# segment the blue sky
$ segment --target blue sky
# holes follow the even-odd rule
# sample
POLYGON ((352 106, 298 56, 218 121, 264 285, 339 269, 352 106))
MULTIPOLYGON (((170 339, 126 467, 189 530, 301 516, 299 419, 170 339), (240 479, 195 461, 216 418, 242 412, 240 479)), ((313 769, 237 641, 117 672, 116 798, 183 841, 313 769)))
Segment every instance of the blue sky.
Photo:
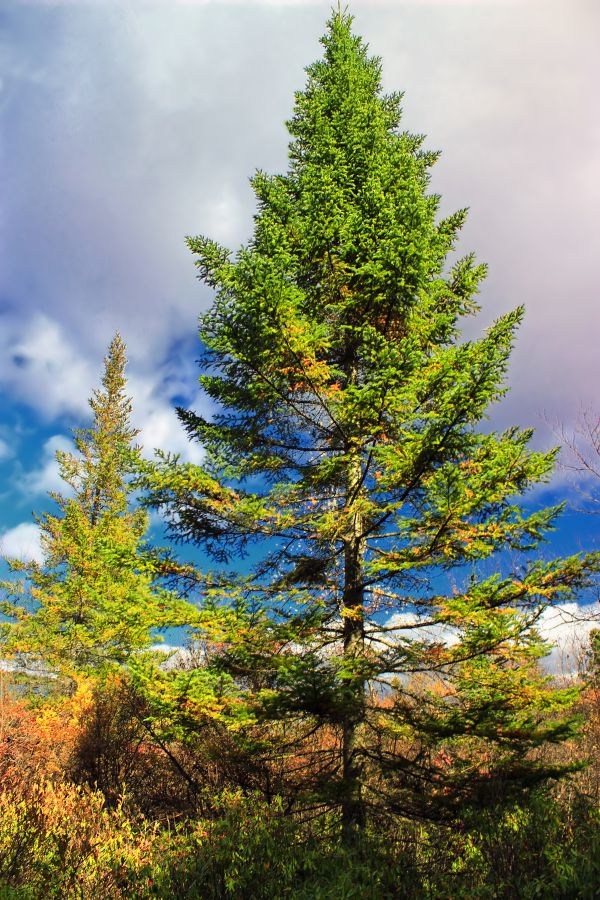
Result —
MULTIPOLYGON (((177 450, 198 461, 200 449, 189 445, 173 414, 173 402, 203 406, 197 388, 195 320, 210 301, 209 292, 196 281, 193 261, 183 243, 185 234, 205 233, 233 247, 249 237, 254 202, 247 180, 256 167, 278 172, 286 167, 287 138, 283 123, 290 112, 294 90, 303 86, 303 67, 316 58, 330 2, 103 2, 3 2, 0 19, 0 538, 6 551, 35 540, 29 511, 46 507, 45 491, 57 486, 53 453, 69 439, 69 428, 85 422, 87 397, 97 383, 106 346, 117 328, 129 346, 131 390, 144 446, 177 450)), ((543 416, 571 424, 581 406, 599 406, 596 387, 600 383, 598 261, 600 182, 600 126, 597 111, 599 7, 593 0, 466 0, 361 2, 352 3, 356 29, 383 59, 385 88, 405 90, 405 127, 428 135, 427 146, 443 150, 432 184, 443 196, 443 212, 467 205, 472 209, 460 249, 474 251, 491 265, 475 333, 504 311, 524 302, 527 312, 510 369, 511 394, 494 413, 494 425, 534 425, 539 446, 555 442, 543 416)), ((558 551, 598 545, 595 520, 571 512, 552 543, 558 551)), ((564 475, 556 476, 551 499, 574 495, 564 475)))

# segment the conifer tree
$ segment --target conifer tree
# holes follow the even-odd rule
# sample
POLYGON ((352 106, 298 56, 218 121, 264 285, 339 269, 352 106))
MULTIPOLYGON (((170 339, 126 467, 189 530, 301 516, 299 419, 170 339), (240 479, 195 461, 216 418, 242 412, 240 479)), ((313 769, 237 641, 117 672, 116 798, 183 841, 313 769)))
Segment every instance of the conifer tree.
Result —
POLYGON ((70 490, 70 494, 51 493, 59 511, 36 517, 41 531, 42 563, 9 560, 10 568, 20 577, 3 583, 5 598, 1 611, 10 618, 2 627, 2 653, 16 655, 27 664, 40 663, 48 671, 76 680, 82 674, 94 674, 123 662, 158 639, 153 630, 176 622, 183 609, 167 592, 155 585, 143 552, 143 542, 149 521, 145 510, 131 508, 131 469, 138 452, 135 439, 138 432, 131 425, 132 402, 126 393, 126 347, 118 333, 110 344, 102 378, 102 388, 94 391, 89 401, 94 417, 91 426, 74 432, 77 453, 57 451, 61 477, 70 490))
MULTIPOLYGON (((558 714, 573 697, 549 689, 536 664, 547 649, 534 628, 543 609, 585 587, 598 562, 592 555, 544 562, 535 551, 553 526, 560 507, 525 512, 517 502, 520 495, 550 475, 555 454, 530 450, 531 431, 512 428, 500 434, 480 429, 488 407, 502 396, 510 350, 523 308, 500 317, 480 340, 461 340, 460 321, 479 309, 475 299, 486 270, 471 254, 451 262, 466 210, 439 219, 439 197, 429 191, 429 171, 438 155, 423 149, 423 138, 400 131, 400 96, 382 94, 380 62, 352 32, 349 15, 334 13, 323 40, 324 57, 309 67, 306 89, 296 94, 287 174, 271 176, 259 170, 252 180, 258 206, 252 239, 235 254, 206 237, 189 238, 202 280, 217 291, 213 307, 201 318, 202 386, 214 404, 211 419, 180 409, 185 428, 207 450, 204 466, 187 465, 168 455, 144 474, 152 503, 166 511, 174 536, 201 546, 221 565, 248 553, 254 570, 242 576, 219 570, 202 576, 205 610, 224 611, 217 649, 207 656, 209 671, 227 675, 230 701, 218 708, 239 727, 241 707, 252 721, 282 724, 280 753, 290 752, 290 735, 302 736, 315 751, 310 803, 339 807, 346 840, 361 832, 370 808, 412 815, 451 816, 465 803, 498 801, 515 786, 531 785, 558 772, 535 761, 532 749, 571 733, 571 724, 558 714)), ((178 683, 189 712, 194 696, 193 678, 178 683)), ((198 680, 198 709, 206 702, 207 673, 198 680)), ((255 752, 277 753, 273 739, 255 752)))

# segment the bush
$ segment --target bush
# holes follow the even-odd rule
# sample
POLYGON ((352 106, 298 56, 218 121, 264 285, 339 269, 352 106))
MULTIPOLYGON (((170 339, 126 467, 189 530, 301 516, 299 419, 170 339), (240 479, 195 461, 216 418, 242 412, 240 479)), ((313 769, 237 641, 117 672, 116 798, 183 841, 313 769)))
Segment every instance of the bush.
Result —
POLYGON ((76 787, 47 782, 35 783, 26 793, 6 792, 0 795, 0 884, 7 897, 32 898, 87 898, 95 896, 111 898, 132 897, 131 886, 142 882, 151 865, 151 855, 155 834, 152 829, 132 826, 119 809, 110 812, 105 809, 102 795, 76 787))
POLYGON ((597 897, 600 880, 600 816, 594 808, 582 802, 577 816, 573 816, 547 793, 532 796, 527 804, 516 804, 488 811, 473 810, 465 819, 457 831, 448 831, 445 841, 438 840, 438 864, 431 866, 429 889, 422 895, 430 897, 474 898, 478 900, 519 898, 525 900, 550 897, 554 900, 597 897))
POLYGON ((388 898, 428 900, 482 900, 551 898, 595 898, 600 880, 600 813, 587 803, 569 811, 545 794, 536 795, 528 805, 516 805, 485 812, 474 810, 453 828, 402 821, 365 835, 363 842, 351 849, 340 846, 337 820, 329 814, 310 823, 285 815, 280 801, 268 804, 257 795, 227 792, 217 799, 215 818, 188 819, 168 828, 126 816, 123 805, 108 810, 100 793, 83 788, 40 781, 24 792, 6 791, 0 796, 0 900, 24 900, 101 897, 110 900, 157 898, 201 898, 208 900, 257 900, 288 897, 303 900, 381 900, 388 898))

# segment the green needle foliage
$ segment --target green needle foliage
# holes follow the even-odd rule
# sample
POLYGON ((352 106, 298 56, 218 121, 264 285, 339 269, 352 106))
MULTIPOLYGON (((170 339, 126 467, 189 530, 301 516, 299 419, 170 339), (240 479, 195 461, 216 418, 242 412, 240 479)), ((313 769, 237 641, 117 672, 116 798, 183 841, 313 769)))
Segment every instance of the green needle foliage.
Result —
POLYGON ((10 619, 2 627, 2 654, 17 656, 27 665, 42 664, 43 669, 76 681, 81 675, 94 675, 112 666, 124 664, 134 654, 157 640, 153 630, 183 620, 185 604, 174 600, 168 592, 154 585, 151 569, 145 559, 143 539, 149 522, 144 509, 131 509, 130 473, 139 449, 134 444, 137 432, 130 424, 131 402, 126 393, 125 346, 118 333, 112 341, 106 358, 101 390, 95 390, 89 402, 94 415, 91 427, 75 431, 77 453, 57 452, 61 477, 70 489, 69 495, 51 494, 59 512, 36 517, 41 533, 43 563, 9 560, 10 569, 20 577, 3 582, 5 598, 0 609, 10 619))
POLYGON ((339 807, 345 836, 350 841, 374 811, 448 818, 469 802, 496 802, 512 790, 559 773, 535 762, 533 750, 547 740, 560 740, 573 730, 559 714, 573 696, 551 691, 536 664, 547 650, 534 628, 545 606, 565 600, 587 584, 598 560, 590 555, 544 562, 532 553, 552 528, 560 507, 524 513, 518 496, 549 477, 555 454, 529 450, 531 430, 480 431, 487 408, 501 397, 515 330, 524 314, 521 308, 499 318, 480 340, 461 340, 458 326, 478 309, 475 298, 486 270, 471 255, 449 262, 467 211, 438 218, 439 197, 429 192, 429 171, 438 156, 423 149, 423 138, 400 131, 400 96, 382 94, 380 62, 352 32, 350 16, 334 13, 323 41, 324 57, 309 67, 306 89, 296 95, 287 174, 270 176, 259 170, 252 181, 258 204, 253 237, 236 255, 206 237, 189 238, 202 280, 217 291, 213 307, 200 321, 204 353, 201 383, 214 405, 211 419, 180 410, 186 429, 207 449, 204 466, 187 465, 167 455, 144 473, 151 503, 165 510, 175 537, 201 545, 220 565, 246 553, 254 564, 251 575, 227 575, 224 570, 197 577, 204 597, 206 669, 160 682, 162 703, 223 718, 242 734, 244 722, 271 723, 269 736, 253 748, 265 763, 287 753, 307 775, 302 784, 310 804, 339 807), (507 561, 519 551, 521 566, 512 570, 507 561))

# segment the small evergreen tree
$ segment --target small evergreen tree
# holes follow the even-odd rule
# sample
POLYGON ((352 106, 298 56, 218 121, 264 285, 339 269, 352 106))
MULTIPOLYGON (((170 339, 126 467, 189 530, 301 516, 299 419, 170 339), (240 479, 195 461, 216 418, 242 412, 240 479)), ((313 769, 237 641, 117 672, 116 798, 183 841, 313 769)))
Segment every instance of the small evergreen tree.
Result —
POLYGON ((46 670, 73 679, 123 663, 158 639, 154 630, 179 621, 183 611, 180 603, 155 584, 142 550, 148 523, 147 514, 141 509, 131 509, 130 471, 139 451, 134 441, 138 432, 131 426, 131 401, 126 394, 125 345, 118 333, 110 344, 100 390, 95 390, 89 402, 93 413, 92 426, 75 431, 76 453, 57 452, 61 477, 71 490, 70 495, 50 494, 59 510, 36 518, 40 528, 43 563, 9 560, 10 569, 21 577, 3 583, 6 598, 0 608, 10 620, 2 625, 2 653, 16 655, 27 664, 41 663, 46 670))
POLYGON ((467 802, 496 802, 516 786, 531 785, 559 771, 535 761, 531 749, 571 733, 571 725, 558 715, 573 695, 552 691, 536 667, 546 648, 534 628, 544 606, 569 597, 586 584, 598 561, 590 555, 544 562, 533 552, 553 526, 560 507, 525 513, 515 499, 550 475, 555 454, 530 450, 531 430, 478 431, 489 405, 501 397, 514 332, 524 313, 520 308, 498 319, 481 340, 460 342, 459 321, 478 309, 475 298, 486 269, 471 256, 449 263, 466 211, 438 219, 439 197, 428 192, 429 170, 438 155, 422 149, 422 138, 400 131, 399 95, 382 95, 380 63, 351 31, 351 17, 336 12, 323 39, 325 57, 308 68, 307 89, 298 93, 291 123, 290 166, 286 175, 255 174, 252 182, 258 202, 253 238, 236 256, 206 237, 189 238, 202 279, 217 291, 214 307, 200 320, 204 353, 201 383, 215 406, 210 420, 181 409, 184 426, 206 449, 206 462, 200 468, 167 456, 145 475, 151 502, 165 510, 175 537, 201 545, 221 564, 250 551, 254 571, 242 576, 219 571, 204 577, 205 612, 224 610, 221 631, 196 686, 190 673, 160 690, 172 709, 210 703, 239 730, 242 708, 250 721, 272 723, 269 740, 255 746, 255 753, 293 755, 295 771, 312 751, 312 780, 305 782, 310 804, 339 806, 347 840, 362 830, 369 808, 414 815, 449 816, 467 802), (516 569, 509 564, 514 552, 527 554, 516 569))

